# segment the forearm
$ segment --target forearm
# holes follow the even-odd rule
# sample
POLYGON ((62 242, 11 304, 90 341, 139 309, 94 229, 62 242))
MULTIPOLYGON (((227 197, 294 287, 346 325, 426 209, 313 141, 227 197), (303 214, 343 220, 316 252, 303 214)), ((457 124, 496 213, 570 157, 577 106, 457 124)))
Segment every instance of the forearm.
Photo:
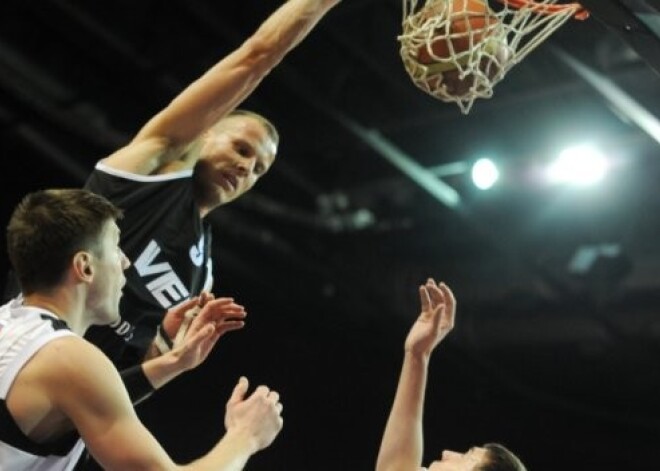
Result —
POLYGON ((221 89, 215 92, 223 93, 227 83, 224 76, 228 71, 227 65, 232 63, 233 58, 238 64, 236 69, 237 75, 234 79, 236 86, 232 100, 226 104, 227 108, 232 109, 246 98, 246 97, 269 71, 281 62, 285 55, 294 48, 303 40, 330 9, 341 0, 288 0, 266 19, 252 36, 245 41, 243 45, 207 72, 199 81, 212 89, 216 80, 221 89))
POLYGON ((416 471, 421 464, 423 449, 423 434, 422 423, 425 391, 429 357, 424 355, 415 355, 406 351, 393 405, 386 426, 378 456, 376 470, 381 471, 395 470, 400 471, 416 471))
POLYGON ((181 366, 176 357, 176 353, 171 352, 154 357, 139 365, 122 370, 120 374, 133 404, 136 405, 148 398, 155 390, 160 388, 186 370, 181 366))
POLYGON ((141 363, 135 366, 121 370, 120 374, 133 404, 136 405, 149 397, 152 393, 186 370, 177 363, 177 354, 171 352, 171 342, 169 339, 165 340, 161 338, 161 342, 168 342, 167 347, 163 346, 163 350, 158 347, 158 343, 155 339, 146 352, 141 363))
POLYGON ((178 357, 179 353, 176 349, 167 353, 157 356, 146 361, 141 366, 145 375, 154 389, 159 389, 188 369, 181 364, 178 357))
POLYGON ((271 63, 271 67, 281 60, 283 56, 302 41, 325 14, 334 6, 339 3, 339 0, 288 0, 264 22, 256 32, 248 41, 259 44, 270 57, 266 59, 271 63))
POLYGON ((167 139, 169 148, 185 145, 193 140, 246 99, 273 67, 280 63, 284 56, 304 39, 318 22, 340 0, 289 0, 278 9, 260 26, 258 30, 237 49, 219 62, 185 90, 176 98, 139 133, 138 138, 159 136, 167 139))

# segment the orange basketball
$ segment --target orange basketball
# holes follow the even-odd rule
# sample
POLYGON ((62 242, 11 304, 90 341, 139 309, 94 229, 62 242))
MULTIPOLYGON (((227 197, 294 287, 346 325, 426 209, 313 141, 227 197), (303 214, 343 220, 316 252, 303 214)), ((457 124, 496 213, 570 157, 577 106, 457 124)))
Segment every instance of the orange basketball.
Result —
POLYGON ((418 62, 425 65, 434 63, 441 59, 448 59, 455 55, 469 50, 471 46, 480 43, 497 22, 497 18, 490 9, 486 0, 437 0, 426 5, 420 13, 422 21, 433 19, 439 19, 444 20, 434 32, 430 45, 426 44, 420 47, 417 53, 418 62), (447 25, 446 29, 443 25, 447 25))

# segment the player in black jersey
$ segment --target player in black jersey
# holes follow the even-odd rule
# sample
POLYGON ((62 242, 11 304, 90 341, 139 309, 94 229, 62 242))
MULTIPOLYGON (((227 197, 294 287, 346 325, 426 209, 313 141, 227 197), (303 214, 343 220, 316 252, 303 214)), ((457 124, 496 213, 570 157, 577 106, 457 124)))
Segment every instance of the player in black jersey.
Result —
POLYGON ((304 39, 317 23, 339 0, 288 0, 278 9, 238 48, 220 61, 188 87, 141 129, 130 143, 99 162, 85 187, 103 195, 124 210, 125 217, 120 224, 122 235, 121 247, 134 264, 126 273, 128 280, 121 306, 122 318, 110 327, 89 330, 87 338, 99 346, 121 367, 140 362, 150 346, 159 345, 160 352, 169 348, 181 326, 181 318, 162 315, 168 308, 211 288, 213 278, 210 254, 211 234, 209 225, 204 218, 213 209, 237 198, 250 189, 269 170, 275 158, 279 138, 275 127, 260 115, 235 109, 288 52, 304 39), (158 331, 157 343, 151 343, 158 331))

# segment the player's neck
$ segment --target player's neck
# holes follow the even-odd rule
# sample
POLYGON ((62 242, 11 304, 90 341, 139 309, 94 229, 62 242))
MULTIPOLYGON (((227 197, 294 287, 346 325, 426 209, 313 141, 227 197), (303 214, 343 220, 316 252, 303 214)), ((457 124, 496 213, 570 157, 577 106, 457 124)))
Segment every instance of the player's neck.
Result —
POLYGON ((83 321, 82 316, 83 310, 77 306, 76 301, 67 296, 62 296, 57 293, 34 293, 23 297, 23 305, 36 308, 44 309, 66 323, 69 328, 74 332, 82 336, 88 327, 83 321))

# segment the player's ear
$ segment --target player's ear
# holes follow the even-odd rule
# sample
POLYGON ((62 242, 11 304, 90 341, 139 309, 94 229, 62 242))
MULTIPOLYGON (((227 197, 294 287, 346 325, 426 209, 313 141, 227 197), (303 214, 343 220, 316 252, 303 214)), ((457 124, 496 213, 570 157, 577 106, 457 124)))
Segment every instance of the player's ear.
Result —
POLYGON ((93 257, 89 252, 83 251, 78 251, 73 257, 72 264, 72 268, 74 272, 76 277, 82 281, 90 282, 93 277, 94 272, 92 263, 93 257))

